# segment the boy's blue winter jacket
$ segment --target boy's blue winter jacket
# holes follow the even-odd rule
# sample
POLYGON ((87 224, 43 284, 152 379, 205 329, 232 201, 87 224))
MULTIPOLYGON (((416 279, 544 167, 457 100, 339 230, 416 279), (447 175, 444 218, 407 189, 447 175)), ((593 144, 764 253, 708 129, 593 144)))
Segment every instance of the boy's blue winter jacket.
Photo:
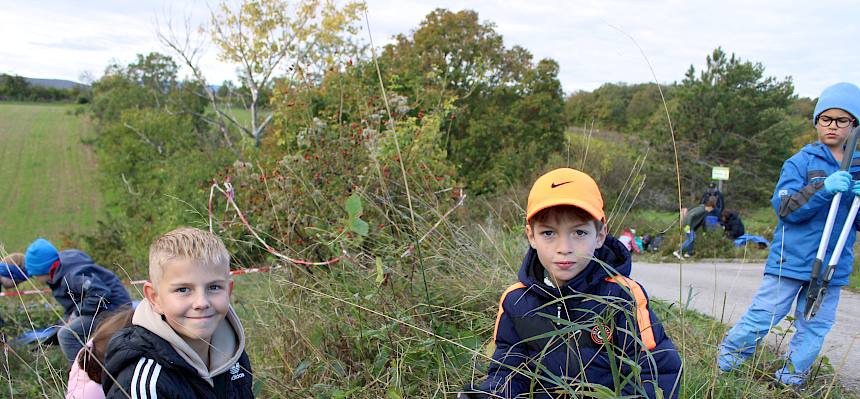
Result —
POLYGON ((676 398, 678 393, 681 369, 680 357, 656 316, 649 310, 646 292, 636 282, 628 278, 631 268, 630 254, 622 243, 608 236, 603 246, 595 252, 595 257, 608 265, 612 270, 592 260, 585 270, 559 290, 545 281, 543 268, 534 249, 529 249, 519 272, 519 281, 502 294, 494 335, 496 347, 486 380, 480 386, 481 391, 508 398, 533 392, 535 398, 559 398, 565 393, 584 392, 608 389, 621 395, 655 398, 657 386, 664 391, 664 398, 676 398), (636 372, 624 358, 632 360, 642 371, 636 372), (627 383, 619 382, 632 375, 627 383))
POLYGON ((130 295, 117 276, 112 272, 94 263, 88 255, 78 250, 66 250, 59 253, 60 265, 53 271, 52 278, 48 283, 54 297, 65 308, 65 316, 78 315, 93 316, 102 311, 109 311, 131 303, 130 295))
MULTIPOLYGON (((764 273, 802 280, 809 280, 833 195, 824 189, 824 179, 839 170, 839 165, 827 146, 817 142, 805 146, 797 153, 785 161, 771 202, 778 216, 778 221, 764 273)), ((848 284, 853 264, 853 246, 857 230, 860 226, 855 218, 843 251, 831 281, 832 285, 842 286, 848 284)), ((849 210, 854 194, 850 191, 842 194, 839 208, 824 261, 828 263, 849 210)), ((849 170, 856 181, 860 176, 860 153, 855 153, 849 170)))

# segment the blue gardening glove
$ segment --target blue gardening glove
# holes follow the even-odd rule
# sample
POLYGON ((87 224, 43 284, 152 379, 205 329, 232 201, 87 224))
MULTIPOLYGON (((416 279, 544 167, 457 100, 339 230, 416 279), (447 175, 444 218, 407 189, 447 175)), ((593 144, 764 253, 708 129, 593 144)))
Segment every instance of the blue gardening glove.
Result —
POLYGON ((838 192, 845 192, 851 190, 853 185, 851 174, 846 171, 841 170, 834 173, 827 177, 824 181, 824 187, 829 193, 834 194, 838 192))
POLYGON ((856 180, 858 181, 853 181, 853 185, 852 190, 855 195, 860 196, 860 180, 856 180))

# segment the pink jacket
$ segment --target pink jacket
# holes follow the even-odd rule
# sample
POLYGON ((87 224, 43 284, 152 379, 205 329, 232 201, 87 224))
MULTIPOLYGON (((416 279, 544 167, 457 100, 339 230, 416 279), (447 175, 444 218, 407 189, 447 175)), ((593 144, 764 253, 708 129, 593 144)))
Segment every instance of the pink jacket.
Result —
MULTIPOLYGON (((78 360, 87 348, 82 348, 78 354, 70 369, 66 396, 65 399, 106 399, 101 384, 95 382, 90 379, 86 372, 79 367, 78 360)), ((92 343, 91 341, 87 343, 87 347, 91 347, 92 343)))

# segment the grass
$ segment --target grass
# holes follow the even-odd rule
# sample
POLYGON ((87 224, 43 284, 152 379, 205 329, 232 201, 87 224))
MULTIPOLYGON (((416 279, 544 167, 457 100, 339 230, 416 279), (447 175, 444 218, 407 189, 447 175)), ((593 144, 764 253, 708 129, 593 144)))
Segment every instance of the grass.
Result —
POLYGON ((8 252, 23 252, 25 246, 36 237, 40 236, 57 241, 71 233, 88 231, 95 226, 102 202, 97 184, 96 160, 91 148, 83 143, 92 136, 92 128, 87 118, 73 115, 74 105, 62 104, 0 103, 0 180, 4 191, 0 198, 0 245, 8 252))
MULTIPOLYGON (((517 265, 525 244, 518 233, 486 225, 448 231, 457 239, 442 237, 427 244, 419 263, 386 261, 381 270, 345 261, 326 268, 307 269, 288 265, 269 273, 237 276, 233 304, 244 324, 248 341, 246 346, 253 366, 257 398, 447 398, 466 381, 481 379, 491 348, 491 336, 499 292, 516 278, 517 265)), ((725 333, 728 326, 689 310, 681 317, 679 306, 655 300, 652 304, 686 361, 686 377, 680 398, 857 398, 833 385, 832 370, 825 364, 819 368, 813 390, 798 392, 773 384, 772 372, 781 365, 778 355, 763 347, 754 359, 738 371, 722 375, 715 369, 716 345, 725 333)), ((41 349, 34 346, 5 352, 9 358, 0 358, 0 392, 11 392, 13 398, 62 397, 68 370, 57 346, 41 349)), ((43 326, 56 319, 58 311, 50 298, 31 297, 0 298, 0 310, 9 323, 3 331, 13 337, 31 325, 21 310, 26 306, 36 326, 43 326)))
MULTIPOLYGON (((390 215, 393 227, 366 238, 363 244, 345 241, 351 255, 329 267, 301 267, 287 265, 271 273, 238 276, 233 303, 245 327, 258 398, 449 398, 464 382, 481 379, 487 364, 499 293, 513 281, 525 246, 520 225, 511 227, 502 215, 517 213, 501 206, 488 213, 471 209, 471 221, 445 222, 415 250, 409 249, 410 238, 436 227, 442 212, 414 196, 417 217, 404 224, 408 210, 365 198, 366 212, 390 215)), ((812 386, 824 388, 798 392, 773 385, 772 372, 780 365, 779 357, 765 347, 739 371, 721 375, 715 368, 716 346, 728 327, 707 317, 655 300, 653 309, 660 315, 687 365, 681 398, 855 398, 833 385, 832 370, 823 362, 812 386)), ((19 398, 63 397, 67 368, 58 347, 28 347, 6 350, 0 361, 0 391, 19 398)), ((0 299, 0 310, 9 323, 2 331, 13 337, 34 326, 43 327, 59 317, 51 298, 13 297, 0 299)), ((640 226, 640 233, 670 225, 676 219, 672 213, 636 212, 625 219, 625 225, 640 226)), ((699 244, 699 254, 738 254, 716 234, 704 235, 699 244)), ((772 213, 754 209, 743 217, 750 231, 758 234, 773 226, 772 213)), ((669 237, 659 258, 678 244, 669 237)))

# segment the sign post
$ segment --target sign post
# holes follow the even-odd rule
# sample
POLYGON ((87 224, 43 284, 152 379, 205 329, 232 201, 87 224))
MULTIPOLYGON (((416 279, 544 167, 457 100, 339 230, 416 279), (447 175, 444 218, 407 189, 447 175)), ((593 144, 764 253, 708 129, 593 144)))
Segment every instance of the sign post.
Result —
POLYGON ((730 173, 730 169, 727 167, 722 167, 716 166, 712 168, 712 174, 711 178, 718 181, 718 190, 722 191, 722 182, 729 179, 730 173))

